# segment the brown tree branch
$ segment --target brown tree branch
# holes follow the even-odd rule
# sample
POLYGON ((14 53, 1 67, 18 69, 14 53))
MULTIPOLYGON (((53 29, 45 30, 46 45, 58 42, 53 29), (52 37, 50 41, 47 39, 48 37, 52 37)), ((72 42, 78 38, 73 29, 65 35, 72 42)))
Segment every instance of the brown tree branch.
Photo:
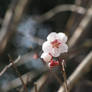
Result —
POLYGON ((92 18, 92 5, 88 10, 85 16, 80 23, 78 27, 75 31, 74 33, 68 42, 70 49, 73 45, 74 47, 74 45, 78 40, 82 34, 84 30, 85 30, 92 18))
MULTIPOLYGON (((9 68, 13 65, 11 62, 9 65, 5 66, 5 68, 2 68, 4 69, 0 72, 0 76, 2 76, 7 70, 9 68)), ((14 64, 18 63, 19 62, 21 57, 19 55, 18 57, 14 62, 14 64)))
MULTIPOLYGON (((15 88, 16 88, 22 85, 21 80, 20 82, 20 78, 17 78, 9 82, 7 82, 4 84, 3 84, 1 89, 5 92, 7 92, 12 89, 15 88), (6 84, 7 84, 7 85, 6 86, 6 84), (4 88, 6 89, 3 89, 4 88)), ((29 77, 28 82, 32 82, 32 80, 33 80, 38 76, 44 72, 44 70, 40 72, 38 72, 32 71, 24 74, 24 75, 21 76, 25 84, 27 81, 28 76, 29 77)))
MULTIPOLYGON (((81 63, 76 69, 70 77, 68 78, 67 83, 69 89, 73 88, 74 85, 79 81, 81 77, 89 71, 90 71, 90 70, 92 63, 92 50, 84 59, 81 63)), ((58 92, 65 92, 64 85, 63 85, 59 88, 58 92)))
POLYGON ((21 76, 21 75, 16 66, 11 57, 9 55, 10 62, 11 62, 14 69, 18 75, 24 88, 25 92, 28 92, 28 90, 25 83, 24 82, 24 81, 21 76))
POLYGON ((7 11, 5 15, 5 17, 3 21, 2 26, 0 30, 0 53, 2 53, 7 44, 8 41, 11 36, 16 30, 16 28, 20 20, 23 13, 24 9, 27 4, 29 0, 13 0, 11 4, 11 6, 7 11))
POLYGON ((70 4, 66 5, 61 5, 57 6, 44 14, 37 18, 38 22, 43 22, 50 19, 51 18, 57 14, 61 12, 69 11, 76 12, 80 14, 85 14, 86 10, 86 9, 80 6, 74 5, 72 4, 68 5, 70 4))

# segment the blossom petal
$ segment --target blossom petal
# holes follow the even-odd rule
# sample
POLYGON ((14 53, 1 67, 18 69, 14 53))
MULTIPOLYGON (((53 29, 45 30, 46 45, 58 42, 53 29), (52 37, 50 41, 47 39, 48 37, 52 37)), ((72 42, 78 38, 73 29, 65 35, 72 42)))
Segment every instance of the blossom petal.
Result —
POLYGON ((59 48, 60 53, 63 53, 68 52, 68 48, 67 44, 61 44, 59 48))
POLYGON ((58 36, 61 41, 61 42, 65 43, 66 42, 68 38, 65 34, 61 32, 62 33, 58 33, 58 36))
POLYGON ((49 62, 51 59, 52 58, 50 54, 46 53, 42 53, 41 57, 45 62, 49 62))
POLYGON ((57 39, 57 37, 58 37, 56 32, 53 32, 49 34, 47 38, 48 41, 55 41, 53 40, 57 39))
POLYGON ((42 49, 44 52, 49 53, 52 49, 52 47, 49 41, 45 41, 43 44, 42 49))
POLYGON ((52 48, 52 50, 50 52, 53 57, 57 57, 60 56, 60 52, 61 53, 58 48, 52 48))
MULTIPOLYGON (((57 57, 60 56, 61 52, 62 53, 68 52, 68 48, 67 44, 65 44, 68 38, 67 37, 64 33, 60 32, 62 33, 59 33, 53 32, 49 34, 47 38, 47 41, 43 43, 42 49, 44 52, 44 53, 48 53, 52 55, 53 57, 57 57)), ((42 55, 42 57, 46 57, 44 56, 42 55)), ((45 55, 46 55, 47 54, 45 54, 45 55)), ((48 60, 47 59, 47 61, 48 61, 48 60)))

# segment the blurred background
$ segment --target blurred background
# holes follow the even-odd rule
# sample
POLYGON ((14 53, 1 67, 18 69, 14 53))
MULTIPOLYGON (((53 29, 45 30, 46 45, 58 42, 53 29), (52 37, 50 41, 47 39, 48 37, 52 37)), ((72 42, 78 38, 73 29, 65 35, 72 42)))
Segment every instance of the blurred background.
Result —
POLYGON ((73 85, 69 85, 70 89, 70 92, 92 92, 92 51, 92 0, 0 0, 0 92, 63 92, 59 89, 63 84, 63 77, 59 67, 56 67, 50 70, 49 69, 42 61, 40 58, 40 56, 42 52, 42 44, 46 39, 47 35, 51 32, 65 32, 68 37, 68 41, 67 43, 69 47, 69 51, 66 55, 61 55, 62 58, 65 58, 66 64, 66 71, 67 79, 70 77, 75 70, 80 64, 82 62, 87 58, 85 57, 89 57, 88 61, 87 59, 88 64, 86 64, 81 73, 76 76, 80 75, 80 79, 78 76, 75 80, 78 78, 78 79, 73 85), (10 55, 14 61, 15 60, 20 56, 20 61, 15 64, 17 69, 18 73, 17 73, 15 68, 13 66, 9 68, 7 66, 5 72, 1 73, 5 66, 12 62, 10 62, 9 58, 10 55), (28 91, 24 91, 23 84, 20 79, 20 75, 26 86, 28 91), (90 64, 88 63, 91 62, 90 64), (36 89, 37 86, 37 91, 36 89))

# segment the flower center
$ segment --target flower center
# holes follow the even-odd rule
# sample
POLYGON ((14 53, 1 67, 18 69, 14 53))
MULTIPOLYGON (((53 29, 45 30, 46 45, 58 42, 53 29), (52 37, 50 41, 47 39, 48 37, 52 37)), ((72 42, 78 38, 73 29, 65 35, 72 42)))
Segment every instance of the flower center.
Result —
POLYGON ((52 48, 59 48, 60 43, 61 44, 58 40, 53 40, 55 41, 51 42, 52 46, 52 48))

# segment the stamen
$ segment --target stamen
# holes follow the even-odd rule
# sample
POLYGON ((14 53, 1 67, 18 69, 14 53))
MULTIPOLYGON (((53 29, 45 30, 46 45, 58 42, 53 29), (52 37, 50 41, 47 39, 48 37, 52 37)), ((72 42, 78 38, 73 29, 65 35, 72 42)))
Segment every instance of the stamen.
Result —
POLYGON ((51 43, 53 48, 59 48, 60 43, 61 44, 57 39, 52 42, 51 43))

